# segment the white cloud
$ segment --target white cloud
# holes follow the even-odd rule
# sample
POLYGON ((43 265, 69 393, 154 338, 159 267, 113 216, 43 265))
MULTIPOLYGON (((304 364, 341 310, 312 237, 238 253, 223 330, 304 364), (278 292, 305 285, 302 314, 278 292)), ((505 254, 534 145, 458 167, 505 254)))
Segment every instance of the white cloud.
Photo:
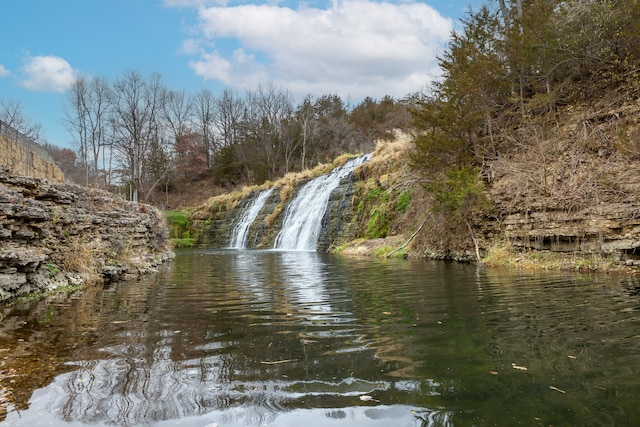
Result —
MULTIPOLYGON (((297 9, 271 4, 258 5, 248 4, 230 7, 199 7, 201 39, 199 58, 191 61, 190 65, 196 74, 206 79, 216 79, 230 86, 245 87, 247 82, 268 80, 301 95, 308 93, 320 94, 333 93, 353 97, 393 95, 400 96, 420 90, 433 76, 436 54, 450 35, 453 23, 425 3, 403 3, 377 2, 370 0, 343 0, 334 2, 326 9, 299 5, 297 9), (213 41, 217 47, 213 50, 202 45, 213 41), (233 47, 224 50, 229 41, 233 47)), ((196 51, 192 44, 196 39, 189 40, 192 53, 196 51)))
POLYGON ((181 48, 180 46, 179 52, 186 55, 194 55, 200 53, 204 53, 204 51, 201 47, 199 41, 194 39, 187 39, 182 42, 181 48))
POLYGON ((4 65, 0 64, 0 78, 8 76, 10 73, 10 72, 4 65))
POLYGON ((63 92, 69 88, 73 83, 77 76, 77 72, 73 70, 69 63, 62 58, 55 56, 28 56, 21 70, 23 74, 20 84, 27 89, 36 91, 51 92, 63 92))

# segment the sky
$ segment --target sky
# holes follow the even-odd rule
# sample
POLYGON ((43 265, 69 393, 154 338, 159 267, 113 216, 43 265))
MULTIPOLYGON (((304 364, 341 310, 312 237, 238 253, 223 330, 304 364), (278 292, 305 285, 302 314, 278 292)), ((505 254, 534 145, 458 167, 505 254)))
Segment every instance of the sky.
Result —
POLYGON ((437 75, 436 56, 444 47, 452 31, 466 15, 470 7, 476 9, 486 2, 479 0, 365 0, 299 1, 281 0, 22 0, 3 2, 0 30, 0 100, 19 101, 26 118, 40 124, 47 142, 72 149, 72 137, 64 126, 66 92, 76 78, 103 78, 112 83, 131 69, 146 77, 158 72, 169 89, 195 93, 206 87, 217 95, 225 89, 244 91, 268 84, 288 90, 297 101, 307 95, 320 96, 334 93, 353 106, 367 96, 378 99, 388 95, 397 98, 423 90, 437 75))

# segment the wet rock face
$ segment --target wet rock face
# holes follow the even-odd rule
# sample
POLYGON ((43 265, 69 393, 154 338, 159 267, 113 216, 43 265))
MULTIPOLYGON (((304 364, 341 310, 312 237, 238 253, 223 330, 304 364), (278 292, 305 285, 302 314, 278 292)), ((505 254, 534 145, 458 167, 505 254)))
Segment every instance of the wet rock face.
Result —
POLYGON ((356 183, 357 179, 354 174, 350 174, 341 181, 339 186, 333 191, 329 199, 325 213, 322 220, 322 225, 317 248, 318 252, 327 252, 335 246, 336 242, 346 242, 353 239, 356 233, 352 219, 353 219, 355 212, 352 200, 356 190, 356 183))
POLYGON ((140 274, 152 271, 161 263, 171 258, 173 254, 169 246, 168 232, 161 213, 151 206, 124 201, 118 197, 104 191, 79 187, 67 184, 52 184, 43 179, 10 175, 6 169, 0 169, 0 301, 16 296, 36 291, 46 291, 60 286, 80 284, 88 274, 108 279, 140 274))
MULTIPOLYGON (((204 246, 208 246, 220 248, 228 247, 230 243, 232 232, 244 210, 249 206, 253 199, 257 196, 257 192, 252 194, 246 199, 242 201, 232 210, 214 213, 208 219, 203 221, 197 226, 203 229, 202 237, 198 243, 204 246)), ((276 188, 269 197, 249 228, 247 242, 248 248, 256 248, 265 249, 273 247, 276 236, 281 226, 282 220, 282 213, 276 217, 274 222, 270 223, 267 218, 275 211, 279 209, 282 210, 282 205, 279 194, 279 188, 276 188)))
MULTIPOLYGON (((345 242, 353 239, 355 233, 353 220, 355 212, 352 200, 355 192, 357 179, 353 174, 349 174, 331 194, 322 221, 322 226, 318 242, 317 252, 327 252, 339 242, 345 242)), ((286 209, 297 193, 308 181, 301 181, 289 199, 284 202, 280 200, 280 188, 276 188, 269 197, 249 228, 247 243, 247 248, 258 249, 267 249, 273 247, 277 236, 281 228, 286 209)), ((258 193, 255 193, 245 200, 241 201, 234 209, 213 214, 206 225, 201 225, 205 231, 199 243, 204 246, 225 247, 229 245, 232 232, 239 218, 258 193)))

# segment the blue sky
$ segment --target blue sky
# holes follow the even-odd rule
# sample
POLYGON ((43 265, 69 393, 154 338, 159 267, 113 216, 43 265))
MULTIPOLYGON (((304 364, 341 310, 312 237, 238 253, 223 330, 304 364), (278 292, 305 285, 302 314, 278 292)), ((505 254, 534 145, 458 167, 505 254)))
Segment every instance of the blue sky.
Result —
POLYGON ((367 95, 377 99, 389 94, 397 98, 422 89, 435 74, 435 56, 470 6, 476 8, 483 4, 483 0, 461 0, 383 1, 361 0, 307 1, 153 0, 21 0, 3 2, 0 35, 3 45, 0 51, 0 99, 18 101, 29 120, 42 124, 44 137, 51 143, 64 147, 71 147, 71 137, 63 126, 65 99, 65 91, 77 76, 106 78, 109 83, 123 76, 125 70, 135 70, 146 76, 158 71, 168 88, 194 93, 206 87, 217 94, 226 87, 241 92, 268 83, 287 89, 299 100, 306 95, 337 94, 354 105, 367 95))

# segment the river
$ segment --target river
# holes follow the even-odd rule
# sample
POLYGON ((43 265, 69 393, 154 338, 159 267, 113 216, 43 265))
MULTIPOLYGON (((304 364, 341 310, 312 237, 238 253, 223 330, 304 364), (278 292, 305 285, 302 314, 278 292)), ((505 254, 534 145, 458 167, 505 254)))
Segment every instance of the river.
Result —
POLYGON ((4 308, 0 336, 0 355, 2 378, 3 425, 14 426, 288 426, 499 426, 640 425, 640 284, 631 278, 557 273, 529 273, 497 270, 452 263, 341 257, 312 252, 239 250, 184 250, 159 275, 4 308))

